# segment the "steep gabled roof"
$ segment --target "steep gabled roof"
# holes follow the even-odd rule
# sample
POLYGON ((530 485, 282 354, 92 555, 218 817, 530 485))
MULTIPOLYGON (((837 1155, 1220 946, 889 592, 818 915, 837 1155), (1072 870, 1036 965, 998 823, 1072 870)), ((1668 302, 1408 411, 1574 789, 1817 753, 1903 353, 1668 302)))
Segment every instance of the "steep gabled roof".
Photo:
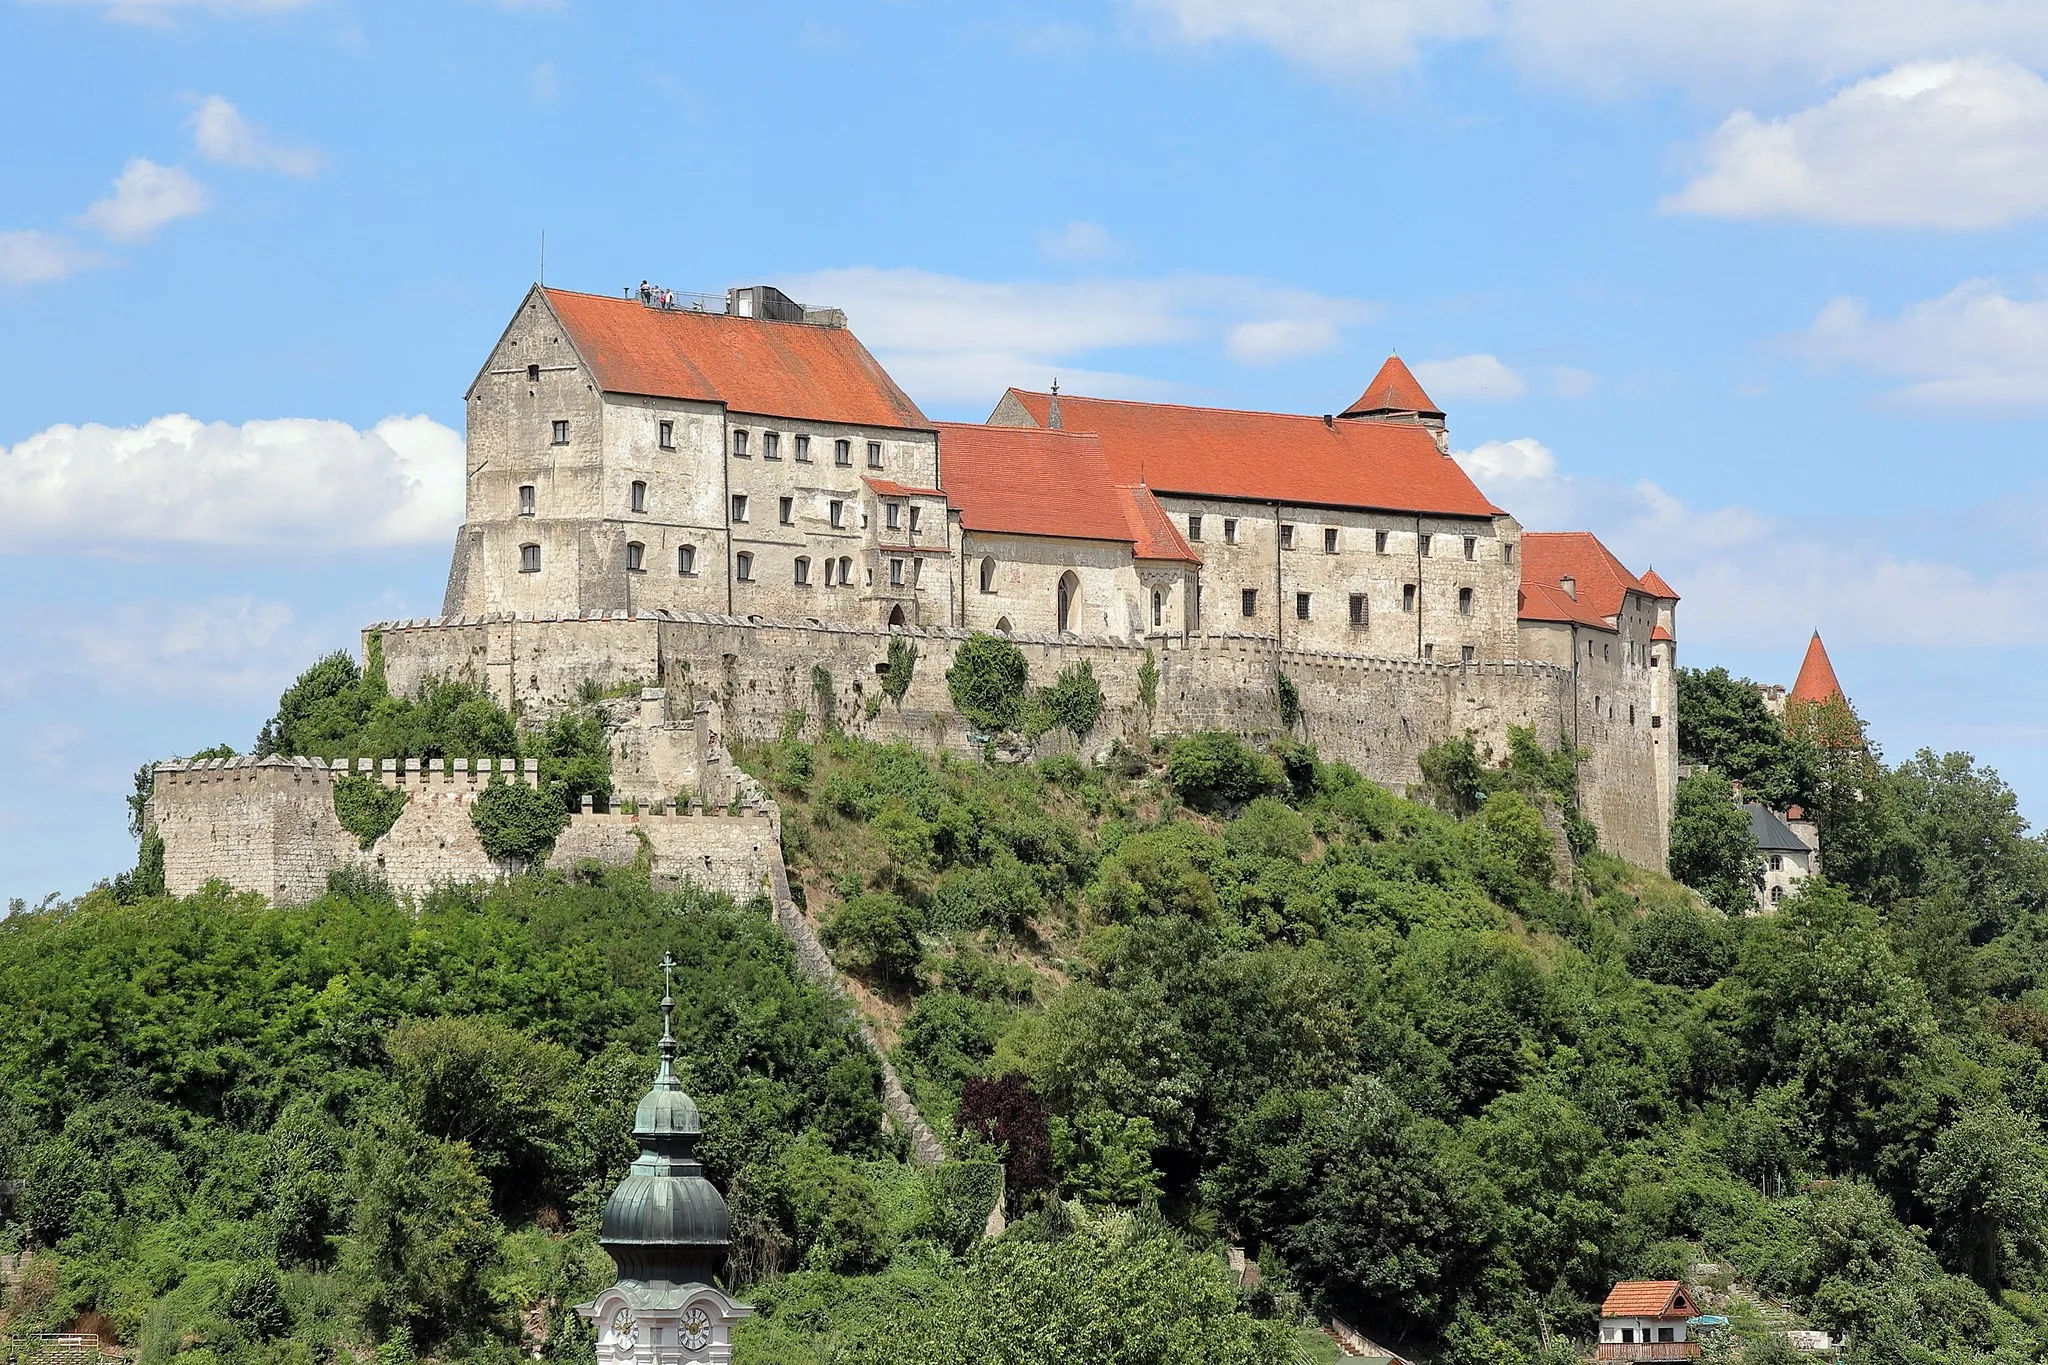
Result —
POLYGON ((1524 533, 1521 542, 1522 582, 1525 588, 1532 584, 1555 587, 1567 576, 1575 581, 1577 600, 1603 619, 1619 616, 1625 593, 1632 590, 1650 596, 1642 583, 1590 532, 1559 532, 1555 533, 1524 533))
POLYGON ((1668 642, 1675 643, 1675 638, 1665 626, 1659 624, 1653 627, 1650 638, 1654 642, 1668 642))
MULTIPOLYGON (((1098 435, 1116 483, 1148 486, 1156 493, 1487 518, 1499 513, 1455 462, 1438 451, 1431 431, 1415 424, 1323 420, 1315 417, 1082 397, 1060 394, 1061 429, 1098 435)), ((1008 394, 1040 429, 1048 426, 1050 395, 1011 389, 1008 394)))
POLYGON ((1693 1316, 1694 1308, 1681 1282, 1673 1280, 1636 1280, 1616 1283, 1600 1307, 1601 1317, 1618 1317, 1683 1318, 1693 1316))
POLYGON ((1429 397, 1407 366, 1397 355, 1390 355, 1357 400, 1343 411, 1346 417, 1371 413, 1398 412, 1441 418, 1444 414, 1429 397))
POLYGON ((1121 486, 1117 490, 1131 533, 1134 558, 1139 560, 1170 561, 1198 564, 1202 562, 1146 487, 1121 486))
POLYGON ((1582 600, 1575 601, 1558 586, 1524 580, 1518 592, 1518 619, 1530 621, 1568 623, 1612 633, 1618 629, 1582 600))
POLYGON ((884 428, 926 430, 932 424, 848 329, 643 306, 639 301, 541 288, 569 340, 605 392, 722 403, 733 412, 884 428))
POLYGON ((966 530, 1131 543, 1134 537, 1122 497, 1097 438, 1085 433, 947 423, 937 424, 944 491, 966 530))
POLYGON ((1765 853, 1778 852, 1808 853, 1812 851, 1803 839, 1790 830, 1782 818, 1757 801, 1744 804, 1750 837, 1760 851, 1765 853))
POLYGON ((1679 594, 1669 586, 1653 568, 1649 568, 1640 577, 1641 586, 1655 597, 1674 601, 1679 600, 1679 594))
POLYGON ((1845 697, 1817 631, 1815 631, 1810 640, 1795 683, 1787 699, 1811 703, 1821 703, 1836 697, 1845 697))

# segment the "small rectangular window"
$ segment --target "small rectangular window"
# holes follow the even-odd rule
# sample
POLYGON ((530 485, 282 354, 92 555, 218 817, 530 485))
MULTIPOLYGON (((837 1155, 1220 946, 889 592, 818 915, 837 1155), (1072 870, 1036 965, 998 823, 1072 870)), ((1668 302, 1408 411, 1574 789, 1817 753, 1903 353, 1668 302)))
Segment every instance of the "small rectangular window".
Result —
POLYGON ((744 430, 735 430, 732 434, 732 456, 744 458, 748 456, 748 432, 744 430))
POLYGON ((879 469, 883 468, 882 451, 882 443, 870 440, 867 444, 867 467, 871 469, 879 469))
POLYGON ((743 494, 733 494, 730 500, 730 520, 736 523, 742 523, 748 521, 748 496, 743 494))
POLYGON ((779 499, 778 515, 780 525, 793 525, 793 498, 786 496, 779 499))
POLYGON ((810 561, 807 557, 798 556, 794 562, 794 583, 799 586, 808 585, 810 561))
POLYGON ((1418 538, 1418 554, 1423 557, 1430 557, 1432 536, 1428 534, 1420 534, 1418 538))
POLYGON ((1224 518, 1223 523, 1224 542, 1228 545, 1233 545, 1237 544, 1238 519, 1234 518, 1224 518))
POLYGON ((1476 656, 1476 647, 1471 645, 1463 645, 1461 649, 1461 663, 1468 664, 1475 662, 1476 656))
POLYGON ((1425 660, 1434 660, 1434 643, 1426 643, 1423 648, 1423 656, 1425 660))
POLYGON ((811 463, 810 446, 810 437, 806 435, 796 435, 794 439, 794 459, 798 462, 811 463))
POLYGON ((1191 542, 1200 542, 1202 538, 1202 529, 1203 517, 1198 514, 1190 514, 1187 518, 1187 539, 1191 542))
POLYGON ((1780 854, 1771 854, 1769 860, 1769 867, 1771 871, 1780 871, 1782 868, 1782 859, 1780 854))
POLYGON ((1459 588, 1458 597, 1458 610, 1460 614, 1468 616, 1472 614, 1474 595, 1474 590, 1469 587, 1459 588))
POLYGON ((908 524, 909 531, 914 534, 919 530, 919 513, 920 509, 913 504, 909 509, 908 524))
POLYGON ((828 504, 828 519, 831 527, 837 529, 843 527, 844 503, 839 500, 831 500, 828 504))
POLYGON ((1284 550, 1290 550, 1294 548, 1294 538, 1295 528, 1292 524, 1282 523, 1279 529, 1280 547, 1284 550))
POLYGON ((557 445, 565 445, 569 443, 569 422, 565 420, 554 420, 552 424, 552 444, 557 445))
POLYGON ((1388 550, 1388 531, 1375 531, 1375 549, 1377 554, 1386 554, 1388 550))
POLYGON ((834 441, 834 463, 838 466, 848 466, 851 462, 850 457, 851 441, 844 439, 834 441))
POLYGON ((627 554, 626 567, 629 572, 644 572, 644 544, 637 542, 632 542, 627 545, 627 554))
POLYGON ((672 421, 665 420, 658 423, 658 444, 661 449, 668 450, 674 450, 673 437, 674 425, 672 421))
POLYGON ((1516 546, 1512 543, 1505 543, 1502 548, 1503 554, 1503 562, 1512 565, 1515 561, 1516 546))
POLYGON ((643 481, 635 480, 630 485, 630 509, 636 513, 644 513, 647 509, 647 484, 643 481))
POLYGON ((520 558, 520 572, 525 573, 536 573, 540 571, 541 563, 541 547, 537 544, 521 545, 520 558))
POLYGON ((1366 594, 1351 594, 1349 598, 1349 618, 1351 626, 1364 629, 1368 624, 1368 600, 1366 594))
POLYGON ((1464 558, 1469 561, 1476 560, 1477 537, 1468 536, 1463 538, 1463 546, 1464 558))
POLYGON ((1257 604, 1257 589, 1241 589, 1241 613, 1243 617, 1249 618, 1256 616, 1257 604))
POLYGON ((890 559, 890 582, 892 586, 902 586, 904 579, 903 573, 904 563, 903 559, 894 558, 890 559))
POLYGON ((748 552, 740 552, 735 556, 736 570, 736 578, 740 581, 751 581, 753 569, 753 555, 748 552))
POLYGON ((823 561, 823 586, 834 586, 835 560, 829 557, 823 561))
POLYGON ((1649 668, 1656 669, 1660 667, 1661 656, 1652 652, 1649 659, 1649 668))
POLYGON ((885 505, 885 525, 886 529, 894 530, 898 528, 901 510, 900 504, 890 502, 885 505))
POLYGON ((779 460, 779 433, 769 432, 763 434, 762 455, 765 460, 779 460))
POLYGON ((525 516, 535 515, 536 498, 534 485, 528 484, 519 486, 518 493, 518 506, 519 514, 525 516))
POLYGON ((1310 620, 1311 594, 1306 592, 1296 592, 1295 597, 1295 611, 1298 620, 1310 620))
POLYGON ((529 363, 526 368, 527 378, 529 382, 537 382, 540 377, 541 369, 539 363, 529 363))
POLYGON ((1338 553, 1339 539, 1338 529, 1333 527, 1324 528, 1324 551, 1328 554, 1334 554, 1338 553))
POLYGON ((1405 613, 1412 613, 1416 606, 1417 589, 1415 584, 1405 584, 1402 590, 1402 608, 1405 613))
POLYGON ((680 576, 693 576, 695 572, 694 562, 695 556, 695 547, 691 545, 683 545, 678 547, 677 558, 677 571, 680 576))

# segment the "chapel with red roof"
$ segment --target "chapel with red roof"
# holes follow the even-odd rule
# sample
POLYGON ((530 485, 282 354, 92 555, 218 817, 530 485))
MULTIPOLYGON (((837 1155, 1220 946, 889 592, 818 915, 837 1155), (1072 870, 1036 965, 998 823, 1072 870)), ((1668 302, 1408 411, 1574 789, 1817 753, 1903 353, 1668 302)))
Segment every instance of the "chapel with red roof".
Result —
MULTIPOLYGON (((1567 690, 1542 721, 1610 767, 1608 785, 1647 793, 1631 843, 1660 854, 1668 833, 1677 593, 1651 569, 1637 575, 1588 531, 1527 532, 1452 457, 1445 413, 1399 356, 1389 356, 1354 399, 1322 414, 1275 413, 1116 399, 1016 386, 1001 394, 984 424, 932 421, 862 344, 837 309, 805 307, 768 285, 681 299, 660 290, 606 296, 533 286, 469 387, 466 513, 450 567, 443 618, 554 618, 662 612, 876 630, 950 630, 1184 650, 1246 640, 1344 665, 1448 669, 1441 734, 1465 727, 1492 734, 1530 706, 1502 703, 1504 678, 1535 668, 1567 690)), ((1413 724, 1388 717, 1380 742, 1425 745, 1413 724)))

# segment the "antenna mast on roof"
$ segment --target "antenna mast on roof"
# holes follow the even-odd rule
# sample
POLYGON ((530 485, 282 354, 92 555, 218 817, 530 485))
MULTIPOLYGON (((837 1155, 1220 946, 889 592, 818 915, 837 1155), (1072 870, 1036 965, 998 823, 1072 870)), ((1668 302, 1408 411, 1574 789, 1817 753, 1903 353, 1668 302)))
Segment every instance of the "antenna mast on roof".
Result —
POLYGON ((540 236, 540 247, 539 262, 538 283, 544 285, 545 281, 545 231, 542 230, 540 236))

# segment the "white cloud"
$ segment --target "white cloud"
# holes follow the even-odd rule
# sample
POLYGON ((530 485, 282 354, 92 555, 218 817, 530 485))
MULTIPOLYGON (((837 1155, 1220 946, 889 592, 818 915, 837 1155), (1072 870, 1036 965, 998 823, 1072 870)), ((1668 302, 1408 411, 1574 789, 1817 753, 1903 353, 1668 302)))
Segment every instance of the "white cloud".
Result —
MULTIPOLYGON (((1541 441, 1524 437, 1454 453, 1481 488, 1531 530, 1592 529, 1628 566, 1639 572, 1653 565, 1681 594, 1680 645, 1749 650, 1770 639, 1797 640, 1816 625, 1833 645, 1998 648, 2048 643, 2048 568, 2031 555, 2008 568, 1979 571, 1925 557, 1924 546, 1945 541, 1928 535, 1924 517, 1907 526, 1780 517, 1742 506, 1695 509, 1649 480, 1626 484, 1563 474, 1554 455, 1541 441)), ((1980 520, 1976 511, 1958 520, 1980 520)))
POLYGON ((165 224, 202 212, 207 205, 206 189, 179 167, 162 167, 144 157, 131 158, 114 184, 114 194, 91 205, 78 221, 111 239, 123 242, 147 241, 165 224))
POLYGON ((0 551, 126 549, 175 544, 260 547, 290 550, 440 542, 449 538, 462 517, 465 462, 460 435, 426 417, 390 417, 364 432, 341 422, 311 419, 260 420, 238 426, 171 414, 128 428, 58 425, 0 451, 0 551))
POLYGON ((160 25, 166 24, 180 14, 201 11, 217 14, 281 12, 302 7, 317 0, 36 0, 40 3, 83 5, 104 10, 110 17, 124 21, 160 25))
POLYGON ((1173 386, 1100 366, 1103 352, 1182 343, 1215 342, 1240 363, 1264 364, 1330 349, 1341 340, 1343 329, 1378 316, 1374 305, 1230 277, 1185 276, 1156 280, 1102 278, 1062 283, 977 281, 911 269, 855 267, 786 278, 778 283, 795 298, 845 309, 861 336, 914 396, 929 402, 992 402, 1010 384, 1041 384, 1058 375, 1064 386, 1107 396, 1166 396, 1173 386))
POLYGON ((249 168, 269 169, 305 179, 315 175, 324 163, 320 153, 310 148, 278 146, 270 141, 264 129, 248 122, 230 102, 218 95, 209 95, 200 104, 192 117, 195 145, 201 155, 214 162, 249 168))
POLYGON ((1767 122, 1744 110, 1734 113, 1705 144, 1702 170, 1683 190, 1662 202, 1667 211, 1726 217, 1790 217, 1847 224, 1971 228, 1994 226, 2048 213, 2048 81, 2006 59, 1978 59, 1908 63, 1848 86, 1820 106, 1767 122))
POLYGON ((1893 396, 1909 403, 2030 406, 2048 403, 2048 300, 2018 300, 2008 296, 1992 281, 1972 278, 1941 297, 1909 305, 1895 318, 1874 318, 1862 302, 1841 297, 1826 305, 1806 332, 1791 340, 1792 349, 1819 365, 1848 364, 1907 381, 1893 396))
POLYGON ((1671 83, 1699 90, 1797 90, 1901 62, 1963 52, 1995 51, 2021 63, 2048 64, 2048 6, 2014 0, 1587 0, 1129 0, 1175 37, 1197 45, 1236 40, 1260 43, 1337 78, 1355 78, 1413 65, 1430 47, 1479 40, 1498 46, 1511 63, 1540 79, 1603 97, 1671 83))
POLYGON ((1528 388, 1524 377, 1491 354, 1477 353, 1439 361, 1418 361, 1411 368, 1417 379, 1433 398, 1459 397, 1481 399, 1508 399, 1521 396, 1528 388))
POLYGON ((1097 222, 1075 220, 1056 231, 1041 231, 1037 237, 1038 248, 1041 254, 1052 260, 1064 262, 1095 261, 1105 259, 1115 251, 1116 244, 1110 233, 1097 222))
POLYGON ((0 232, 0 284, 26 284, 60 280, 80 271, 107 263, 104 255, 81 248, 66 238, 38 230, 0 232))

